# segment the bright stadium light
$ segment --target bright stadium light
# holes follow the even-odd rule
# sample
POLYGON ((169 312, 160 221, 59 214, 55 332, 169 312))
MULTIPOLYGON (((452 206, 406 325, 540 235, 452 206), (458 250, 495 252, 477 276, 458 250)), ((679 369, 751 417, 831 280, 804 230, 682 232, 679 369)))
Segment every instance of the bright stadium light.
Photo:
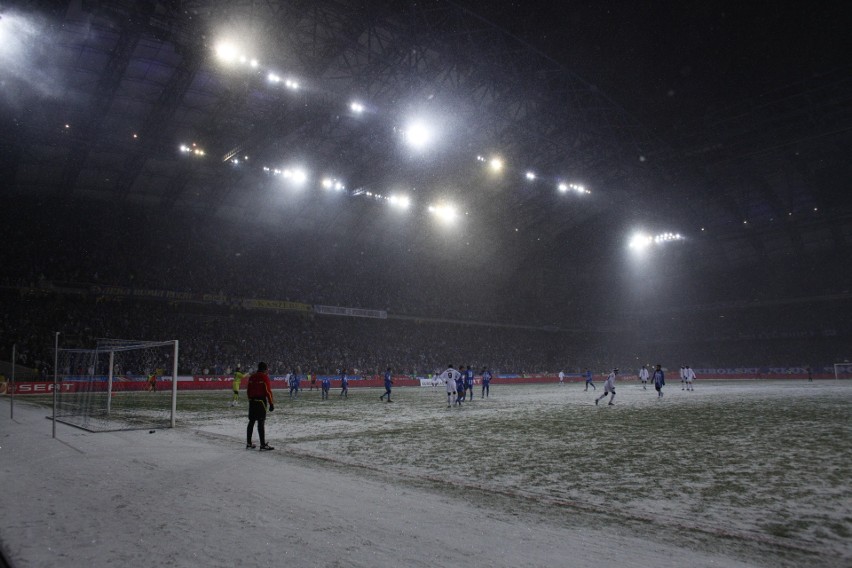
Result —
POLYGON ((298 184, 302 184, 306 182, 308 178, 307 172, 303 169, 297 168, 292 173, 292 179, 298 184))
POLYGON ((195 143, 190 144, 192 145, 181 144, 179 149, 182 153, 189 154, 197 156, 204 156, 206 152, 195 143))
POLYGON ((558 185, 558 190, 563 193, 567 192, 567 191, 569 188, 567 184, 560 182, 558 185))
POLYGON ((433 133, 426 125, 416 120, 408 125, 403 132, 405 141, 408 145, 417 150, 422 149, 430 144, 433 139, 433 133))
POLYGON ((536 179, 536 175, 535 173, 531 171, 527 171, 525 174, 526 179, 532 181, 536 179))
POLYGON ((320 181, 321 185, 324 189, 331 190, 342 191, 345 187, 343 183, 338 179, 330 176, 326 176, 320 181))
POLYGON ((350 108, 354 113, 359 114, 363 113, 365 109, 364 105, 356 101, 354 101, 350 104, 350 108))
POLYGON ((393 195, 388 198, 389 203, 392 205, 402 209, 408 209, 410 206, 410 198, 407 196, 403 196, 393 195))
POLYGON ((503 160, 497 157, 493 157, 489 162, 489 166, 492 171, 497 172, 502 171, 504 165, 503 160))
POLYGON ((643 233, 635 233, 628 244, 629 248, 633 249, 640 252, 643 251, 654 242, 653 238, 643 233))
POLYGON ((257 68, 259 65, 259 63, 257 59, 251 59, 249 63, 252 68, 257 68))
POLYGON ((437 205, 431 205, 428 207, 428 211, 437 217, 441 221, 447 223, 453 222, 457 216, 457 212, 454 206, 447 204, 441 204, 437 205))
POLYGON ((281 81, 281 77, 275 74, 270 72, 267 77, 267 78, 271 83, 275 84, 280 82, 281 81))
POLYGON ((686 239, 679 233, 665 232, 656 235, 652 237, 643 233, 638 233, 634 234, 629 243, 628 247, 640 252, 653 245, 656 246, 661 246, 668 242, 681 241, 686 239))
POLYGON ((216 45, 215 50, 217 57, 222 61, 229 64, 234 62, 239 56, 239 51, 236 46, 229 42, 221 42, 216 45))
POLYGON ((654 242, 657 244, 667 242, 683 240, 683 237, 678 233, 673 233, 667 232, 658 235, 654 237, 654 242))

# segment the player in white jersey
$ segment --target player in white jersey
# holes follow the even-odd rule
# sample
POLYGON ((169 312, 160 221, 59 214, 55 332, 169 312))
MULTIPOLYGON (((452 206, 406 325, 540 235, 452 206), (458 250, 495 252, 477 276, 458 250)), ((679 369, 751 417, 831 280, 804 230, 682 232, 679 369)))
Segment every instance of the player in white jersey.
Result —
POLYGON ((693 391, 693 382, 696 377, 695 372, 691 369, 689 365, 686 365, 685 370, 685 382, 687 391, 693 391))
POLYGON ((457 401, 462 394, 457 393, 456 382, 462 375, 450 365, 446 370, 439 375, 440 379, 445 383, 448 402, 448 407, 451 407, 453 402, 452 397, 455 394, 457 401))
POLYGON ((611 393, 611 397, 608 405, 614 405, 613 401, 616 393, 615 390, 615 379, 618 374, 619 370, 616 368, 611 371, 604 384, 604 393, 599 397, 595 399, 595 404, 598 405, 599 401, 605 398, 609 394, 611 393))
POLYGON ((686 384, 686 368, 683 364, 679 369, 681 384, 682 382, 682 390, 685 390, 686 384))
POLYGON ((646 365, 643 365, 639 372, 639 379, 643 387, 643 390, 646 390, 649 377, 649 372, 646 365))
POLYGON ((559 380, 559 384, 561 387, 564 383, 564 379, 565 375, 563 371, 560 370, 559 374, 558 375, 559 380))

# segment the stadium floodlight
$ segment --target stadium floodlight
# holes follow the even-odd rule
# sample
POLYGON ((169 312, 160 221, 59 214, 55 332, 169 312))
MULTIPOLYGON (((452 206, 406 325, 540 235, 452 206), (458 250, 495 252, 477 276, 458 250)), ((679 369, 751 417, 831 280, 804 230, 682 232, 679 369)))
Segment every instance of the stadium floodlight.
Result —
POLYGON ((288 78, 285 82, 285 86, 290 89, 293 90, 298 90, 300 85, 297 81, 289 79, 288 78))
POLYGON ((298 184, 302 184, 306 182, 308 178, 308 175, 306 171, 300 168, 296 168, 292 173, 292 178, 294 182, 298 184))
POLYGON ((400 195, 393 195, 388 198, 389 203, 394 206, 403 209, 408 209, 410 206, 410 199, 408 196, 400 195))
POLYGON ((354 101, 350 104, 350 108, 354 113, 358 114, 363 113, 365 109, 364 105, 356 101, 354 101))
POLYGON ((643 251, 654 242, 653 238, 643 233, 635 233, 631 239, 628 246, 632 249, 640 252, 643 251))
POLYGON ((683 240, 683 237, 678 233, 667 232, 654 236, 654 242, 658 244, 666 242, 674 241, 683 240))
POLYGON ((221 42, 216 45, 215 50, 217 57, 222 61, 229 64, 234 62, 238 57, 238 50, 236 46, 229 42, 225 41, 226 42, 221 42))
POLYGON ((456 207, 448 204, 441 204, 437 205, 430 205, 427 210, 443 222, 450 223, 454 221, 457 215, 456 207))
POLYGON ((192 143, 191 145, 184 144, 180 145, 179 149, 182 153, 189 154, 197 156, 204 156, 205 152, 202 148, 198 147, 196 143, 192 143))
POLYGON ((255 68, 259 67, 259 63, 257 59, 251 59, 249 63, 250 67, 255 68))
POLYGON ((281 82, 282 78, 274 73, 270 72, 267 76, 268 81, 274 84, 281 82))
POLYGON ((565 193, 569 189, 568 185, 562 182, 561 181, 558 185, 558 190, 561 192, 565 193))
POLYGON ((339 179, 332 177, 326 176, 320 182, 322 187, 329 190, 333 189, 337 191, 341 191, 346 188, 343 183, 339 179))
POLYGON ((535 173, 531 171, 527 171, 525 174, 526 179, 532 181, 536 179, 536 175, 535 173))
POLYGON ((432 131, 423 122, 415 121, 408 124, 403 133, 405 141, 409 146, 417 150, 421 150, 427 146, 432 142, 434 135, 432 131))
POLYGON ((489 165, 492 171, 497 172, 502 171, 504 164, 501 158, 495 157, 489 161, 489 165))

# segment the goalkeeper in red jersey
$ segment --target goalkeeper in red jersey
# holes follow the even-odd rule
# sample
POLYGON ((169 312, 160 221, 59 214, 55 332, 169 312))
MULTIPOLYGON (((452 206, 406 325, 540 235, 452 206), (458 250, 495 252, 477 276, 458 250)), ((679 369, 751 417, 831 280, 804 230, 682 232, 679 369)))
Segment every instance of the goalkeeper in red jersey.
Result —
POLYGON ((251 442, 255 423, 256 421, 260 442, 260 451, 266 451, 275 449, 266 443, 265 434, 265 422, 268 402, 270 412, 274 411, 274 400, 269 376, 267 372, 269 366, 264 362, 259 362, 257 371, 248 378, 247 385, 247 396, 249 400, 249 420, 247 428, 247 448, 251 449, 257 447, 251 442))

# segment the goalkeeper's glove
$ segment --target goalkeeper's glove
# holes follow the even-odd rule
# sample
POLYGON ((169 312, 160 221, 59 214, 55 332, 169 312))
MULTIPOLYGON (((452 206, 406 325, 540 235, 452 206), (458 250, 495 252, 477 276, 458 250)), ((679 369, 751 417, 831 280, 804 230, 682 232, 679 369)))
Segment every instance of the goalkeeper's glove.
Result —
POLYGON ((270 412, 274 411, 274 406, 273 404, 269 404, 269 410, 270 412))

